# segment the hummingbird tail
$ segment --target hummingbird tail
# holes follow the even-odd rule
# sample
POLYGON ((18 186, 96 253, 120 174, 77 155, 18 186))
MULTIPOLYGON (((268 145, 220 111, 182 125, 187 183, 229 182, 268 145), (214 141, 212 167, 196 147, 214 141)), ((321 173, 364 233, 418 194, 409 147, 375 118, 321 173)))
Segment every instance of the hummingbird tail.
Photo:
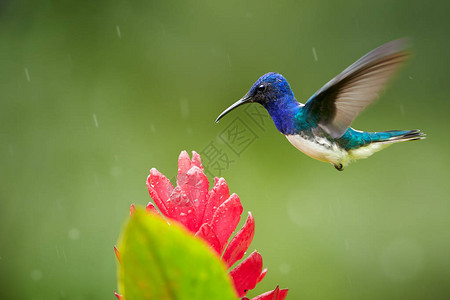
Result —
POLYGON ((370 142, 359 148, 354 149, 349 151, 349 156, 350 160, 354 160, 366 158, 379 151, 389 146, 394 143, 407 141, 420 140, 425 138, 425 134, 418 130, 390 130, 392 131, 376 132, 366 132, 362 133, 364 136, 364 140, 369 140, 370 142))
POLYGON ((372 133, 372 142, 376 143, 387 144, 407 141, 411 141, 425 139, 426 135, 422 132, 419 130, 411 130, 407 131, 403 130, 390 130, 392 131, 388 131, 372 133))

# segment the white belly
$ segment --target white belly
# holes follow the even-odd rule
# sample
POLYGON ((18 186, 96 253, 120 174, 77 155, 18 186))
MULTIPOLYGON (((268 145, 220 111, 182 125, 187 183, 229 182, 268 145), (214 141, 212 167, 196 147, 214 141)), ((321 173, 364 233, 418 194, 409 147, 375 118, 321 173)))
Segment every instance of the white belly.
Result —
POLYGON ((387 147, 392 144, 380 143, 375 143, 352 150, 347 151, 326 139, 321 137, 309 138, 311 139, 304 138, 300 135, 285 135, 291 144, 304 153, 309 156, 320 161, 327 162, 337 165, 342 164, 343 167, 347 166, 352 161, 366 158, 379 151, 387 147))
POLYGON ((332 143, 326 139, 321 137, 317 137, 309 139, 303 137, 299 135, 286 135, 286 137, 290 143, 302 152, 311 157, 318 160, 331 163, 337 165, 341 164, 345 167, 349 162, 350 158, 347 151, 346 151, 337 145, 332 143))

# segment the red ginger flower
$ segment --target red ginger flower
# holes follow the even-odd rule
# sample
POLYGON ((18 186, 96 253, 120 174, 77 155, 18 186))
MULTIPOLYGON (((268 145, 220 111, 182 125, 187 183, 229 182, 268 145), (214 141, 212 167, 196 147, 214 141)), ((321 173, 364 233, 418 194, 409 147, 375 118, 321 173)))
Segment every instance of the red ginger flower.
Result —
MULTIPOLYGON (((249 211, 247 221, 240 230, 231 240, 227 247, 228 240, 238 225, 243 209, 238 195, 234 194, 230 195, 227 184, 223 178, 215 178, 213 187, 209 192, 209 182, 203 171, 200 155, 193 150, 192 161, 184 150, 179 156, 178 167, 177 185, 175 188, 165 176, 155 169, 151 169, 147 181, 147 186, 151 197, 162 214, 167 218, 168 222, 174 220, 182 224, 194 234, 208 243, 218 254, 229 268, 244 256, 254 236, 255 223, 252 215, 249 211)), ((263 264, 261 255, 255 251, 233 269, 229 273, 233 281, 238 296, 243 297, 261 281, 266 274, 267 269, 262 269, 263 264)), ((278 288, 253 298, 253 300, 284 300, 287 294, 287 290, 278 288)), ((154 204, 150 201, 147 207, 147 211, 158 212, 154 204)))

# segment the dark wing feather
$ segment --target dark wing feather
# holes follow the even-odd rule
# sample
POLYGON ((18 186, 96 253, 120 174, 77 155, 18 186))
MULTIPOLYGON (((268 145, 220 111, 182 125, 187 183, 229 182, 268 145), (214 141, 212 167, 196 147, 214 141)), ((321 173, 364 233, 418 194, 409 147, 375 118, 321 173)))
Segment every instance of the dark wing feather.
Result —
POLYGON ((305 105, 305 109, 309 117, 316 118, 319 126, 334 138, 338 138, 343 135, 358 114, 377 98, 379 92, 388 79, 394 72, 409 56, 409 52, 405 51, 405 40, 401 39, 390 42, 379 47, 365 55, 325 85, 310 98, 305 105))

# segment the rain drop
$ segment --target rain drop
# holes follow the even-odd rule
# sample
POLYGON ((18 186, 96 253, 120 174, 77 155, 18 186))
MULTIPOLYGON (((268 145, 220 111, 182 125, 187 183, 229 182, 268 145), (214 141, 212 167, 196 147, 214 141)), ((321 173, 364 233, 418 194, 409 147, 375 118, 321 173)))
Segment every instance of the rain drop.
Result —
POLYGON ((316 50, 313 46, 312 50, 315 61, 318 61, 318 57, 316 51, 316 50))
POLYGON ((67 257, 64 249, 62 249, 62 255, 64 259, 65 263, 67 263, 68 259, 67 261, 67 257))
POLYGON ((120 40, 121 36, 121 33, 120 28, 117 24, 116 27, 117 34, 120 40))
POLYGON ((31 271, 31 279, 35 281, 41 280, 43 276, 42 271, 38 269, 35 269, 31 271))
POLYGON ((25 73, 27 81, 30 82, 31 81, 30 76, 28 69, 29 68, 25 68, 25 73))
POLYGON ((114 167, 112 167, 111 170, 111 176, 115 177, 119 177, 121 174, 121 168, 116 166, 114 167))
POLYGON ((399 238, 386 245, 380 254, 380 261, 381 267, 387 277, 393 281, 405 281, 413 278, 422 270, 424 262, 424 255, 421 246, 413 240, 406 238, 399 238))
POLYGON ((68 235, 71 240, 78 240, 80 236, 80 233, 78 229, 77 228, 73 228, 69 230, 68 235))
POLYGON ((93 117, 96 128, 100 127, 99 126, 97 119, 96 114, 93 114, 93 117))
POLYGON ((69 66, 71 69, 73 66, 72 58, 70 54, 68 54, 68 58, 69 66))
POLYGON ((181 114, 182 118, 186 119, 190 114, 189 105, 188 100, 183 98, 183 99, 180 100, 180 106, 181 114))
POLYGON ((279 272, 282 274, 288 274, 290 271, 290 265, 286 263, 281 263, 279 266, 279 272))

